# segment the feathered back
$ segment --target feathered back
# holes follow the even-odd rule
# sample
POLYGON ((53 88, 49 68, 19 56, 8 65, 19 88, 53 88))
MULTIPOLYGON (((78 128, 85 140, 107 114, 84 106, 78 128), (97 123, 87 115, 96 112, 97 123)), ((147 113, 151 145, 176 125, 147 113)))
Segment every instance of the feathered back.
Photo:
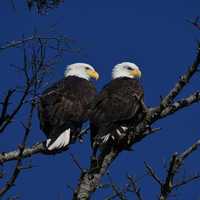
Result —
POLYGON ((143 89, 138 80, 133 79, 125 77, 119 78, 113 80, 108 84, 104 87, 98 96, 95 100, 92 107, 93 111, 90 118, 91 124, 91 129, 92 141, 98 138, 101 138, 115 130, 120 126, 125 124, 126 125, 132 121, 137 120, 137 114, 141 107, 140 100, 144 97, 143 89))

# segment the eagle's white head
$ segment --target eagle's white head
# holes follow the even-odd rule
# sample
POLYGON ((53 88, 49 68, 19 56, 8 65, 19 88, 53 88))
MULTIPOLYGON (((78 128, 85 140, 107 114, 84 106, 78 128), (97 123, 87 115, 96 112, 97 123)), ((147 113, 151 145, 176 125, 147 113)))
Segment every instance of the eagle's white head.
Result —
POLYGON ((64 74, 65 76, 66 77, 71 76, 75 76, 88 80, 90 80, 90 78, 95 78, 97 80, 99 77, 99 75, 91 65, 84 63, 73 63, 75 64, 68 65, 66 69, 64 74))
POLYGON ((120 78, 121 77, 136 78, 140 78, 141 76, 141 72, 138 66, 133 63, 129 62, 123 62, 119 64, 115 65, 112 71, 112 79, 120 78))

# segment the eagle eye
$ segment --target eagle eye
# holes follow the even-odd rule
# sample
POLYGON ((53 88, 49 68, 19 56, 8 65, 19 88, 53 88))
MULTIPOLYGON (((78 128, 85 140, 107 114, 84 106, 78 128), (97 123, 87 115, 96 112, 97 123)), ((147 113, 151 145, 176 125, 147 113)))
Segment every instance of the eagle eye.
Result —
POLYGON ((130 67, 127 67, 128 70, 134 70, 130 67))
POLYGON ((86 70, 90 70, 90 68, 89 67, 85 67, 86 70))

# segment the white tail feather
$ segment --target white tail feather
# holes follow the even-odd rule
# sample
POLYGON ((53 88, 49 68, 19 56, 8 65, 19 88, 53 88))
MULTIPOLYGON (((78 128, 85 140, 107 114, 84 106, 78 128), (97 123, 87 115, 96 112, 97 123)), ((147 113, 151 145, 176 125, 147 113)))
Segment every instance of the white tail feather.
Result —
POLYGON ((122 134, 119 129, 116 129, 117 134, 120 136, 122 135, 122 134))
POLYGON ((121 127, 123 130, 124 131, 128 130, 128 127, 124 126, 121 126, 121 127))
POLYGON ((51 139, 47 139, 46 143, 46 147, 48 147, 51 141, 51 139))
POLYGON ((51 141, 51 139, 48 139, 46 143, 46 145, 48 149, 49 150, 51 151, 56 149, 60 149, 65 147, 69 144, 70 140, 70 129, 68 129, 64 131, 49 147, 48 145, 51 141))
POLYGON ((102 137, 101 140, 102 138, 102 143, 106 143, 108 140, 110 136, 110 133, 108 133, 108 134, 102 137))

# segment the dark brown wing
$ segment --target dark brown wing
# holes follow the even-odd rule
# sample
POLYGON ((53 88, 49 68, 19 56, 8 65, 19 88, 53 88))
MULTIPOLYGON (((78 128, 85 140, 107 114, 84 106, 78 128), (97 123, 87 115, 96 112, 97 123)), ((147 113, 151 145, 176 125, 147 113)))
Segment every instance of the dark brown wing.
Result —
POLYGON ((78 131, 75 129, 80 129, 83 122, 85 122, 88 118, 89 105, 90 105, 96 94, 95 88, 89 81, 73 76, 64 79, 56 83, 51 87, 46 90, 43 94, 40 99, 40 103, 38 108, 39 114, 40 124, 41 128, 48 137, 55 138, 59 136, 65 129, 71 128, 71 130, 78 131))
POLYGON ((123 123, 127 123, 135 118, 137 113, 141 106, 139 99, 143 99, 143 89, 137 80, 132 79, 128 78, 120 78, 113 80, 107 85, 103 89, 99 95, 96 99, 93 105, 93 111, 91 117, 91 133, 93 140, 96 136, 98 137, 102 137, 111 132, 123 123))

